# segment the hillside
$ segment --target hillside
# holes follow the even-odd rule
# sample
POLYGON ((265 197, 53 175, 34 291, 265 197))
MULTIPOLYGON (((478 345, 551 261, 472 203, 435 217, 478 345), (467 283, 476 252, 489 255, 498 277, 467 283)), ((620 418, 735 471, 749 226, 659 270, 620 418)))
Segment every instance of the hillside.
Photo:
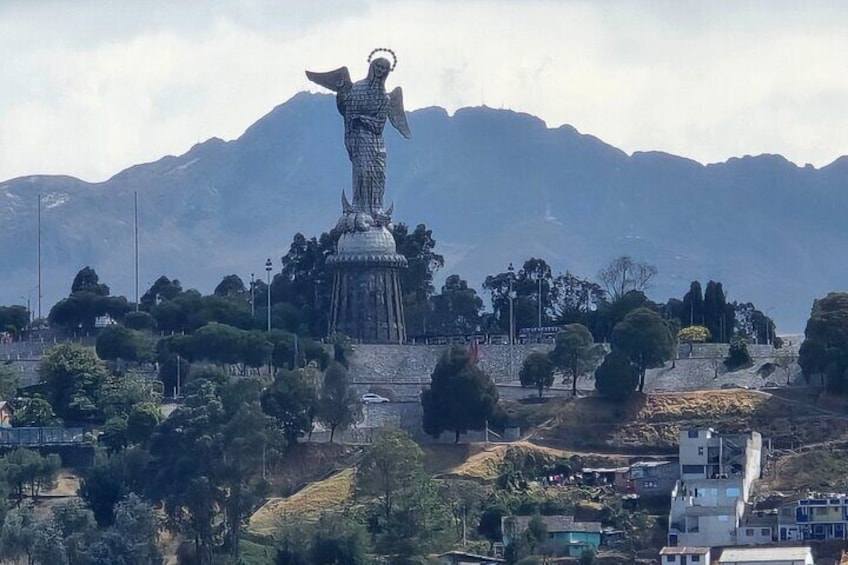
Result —
MULTIPOLYGON (((457 272, 478 288, 485 276, 534 255, 544 257, 555 269, 590 276, 614 257, 627 253, 660 268, 652 294, 657 301, 684 294, 691 280, 721 280, 733 300, 754 302, 769 312, 783 331, 802 329, 813 298, 842 287, 848 276, 848 265, 831 258, 848 252, 842 211, 848 203, 848 157, 820 169, 797 166, 778 155, 747 156, 709 165, 658 152, 628 154, 570 126, 550 127, 531 115, 482 107, 460 109, 452 117, 440 108, 421 109, 408 116, 414 136, 409 142, 387 132, 389 159, 387 201, 395 203, 395 221, 429 225, 447 262, 441 276, 457 272)), ((133 296, 133 191, 139 194, 140 244, 140 284, 143 290, 162 273, 207 292, 225 275, 238 272, 244 280, 261 269, 266 257, 280 258, 297 231, 314 236, 334 225, 340 212, 339 194, 349 181, 348 164, 341 140, 342 126, 330 96, 300 94, 269 112, 235 140, 210 139, 179 155, 132 167, 100 184, 62 176, 32 176, 0 182, 0 256, 6 279, 0 294, 0 303, 19 303, 35 283, 37 194, 42 194, 42 253, 45 311, 66 293, 74 274, 84 265, 93 265, 114 293, 133 296)))

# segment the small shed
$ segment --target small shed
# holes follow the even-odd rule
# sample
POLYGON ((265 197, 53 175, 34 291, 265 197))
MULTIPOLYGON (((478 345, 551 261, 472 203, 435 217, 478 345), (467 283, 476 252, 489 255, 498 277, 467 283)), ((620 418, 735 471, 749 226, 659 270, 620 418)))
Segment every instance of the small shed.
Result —
POLYGON ((661 561, 661 565, 710 565, 711 561, 710 556, 710 547, 684 546, 676 547, 663 547, 660 553, 661 561))
POLYGON ((587 468, 582 468, 583 482, 588 485, 610 485, 622 490, 627 488, 629 481, 629 467, 603 468, 587 468))

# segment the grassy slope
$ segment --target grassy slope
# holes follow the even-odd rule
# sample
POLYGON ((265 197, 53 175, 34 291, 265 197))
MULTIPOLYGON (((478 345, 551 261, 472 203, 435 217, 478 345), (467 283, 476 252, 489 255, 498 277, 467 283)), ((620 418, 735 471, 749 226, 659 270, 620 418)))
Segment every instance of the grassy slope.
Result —
MULTIPOLYGON (((458 477, 490 482, 497 477, 501 465, 507 458, 529 460, 542 464, 577 456, 587 465, 617 465, 626 463, 627 454, 676 454, 679 430, 691 427, 712 427, 723 432, 756 430, 772 440, 776 448, 828 442, 826 447, 809 449, 802 454, 786 453, 776 463, 777 475, 770 483, 770 488, 792 491, 847 488, 848 453, 840 449, 848 439, 848 419, 815 406, 800 394, 790 394, 785 397, 749 390, 717 390, 685 393, 658 393, 638 397, 620 406, 591 397, 574 400, 557 398, 540 405, 511 405, 512 417, 535 426, 528 441, 492 445, 472 444, 424 446, 427 472, 438 477, 458 477)), ((315 520, 323 511, 340 508, 351 503, 351 489, 354 470, 352 466, 328 478, 312 483, 292 497, 271 500, 251 518, 250 531, 268 535, 282 519, 315 520)))

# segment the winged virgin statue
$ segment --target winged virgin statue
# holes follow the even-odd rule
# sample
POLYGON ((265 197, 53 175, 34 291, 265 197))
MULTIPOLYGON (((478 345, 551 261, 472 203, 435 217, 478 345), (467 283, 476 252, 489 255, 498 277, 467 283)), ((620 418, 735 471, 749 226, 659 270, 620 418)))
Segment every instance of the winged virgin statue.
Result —
POLYGON ((321 73, 306 71, 308 79, 336 93, 337 108, 344 119, 345 133, 344 137, 345 145, 352 167, 353 203, 349 205, 343 191, 343 202, 345 216, 355 215, 358 229, 367 229, 367 224, 385 225, 389 223, 391 211, 385 212, 383 207, 386 173, 386 151, 383 135, 384 126, 387 118, 402 136, 409 139, 411 135, 404 111, 402 90, 399 86, 387 94, 385 87, 386 78, 396 65, 395 53, 388 49, 375 49, 369 56, 369 70, 365 79, 352 83, 347 66, 321 73), (386 58, 373 56, 380 51, 392 56, 391 64, 386 58))

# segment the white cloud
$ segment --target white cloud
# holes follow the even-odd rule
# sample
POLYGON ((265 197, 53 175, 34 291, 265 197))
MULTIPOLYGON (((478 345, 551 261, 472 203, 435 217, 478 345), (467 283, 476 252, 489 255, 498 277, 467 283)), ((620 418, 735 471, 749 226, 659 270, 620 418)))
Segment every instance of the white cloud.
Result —
POLYGON ((0 4, 0 50, 16 56, 2 58, 0 70, 0 178, 39 173, 64 173, 99 181, 132 164, 182 152, 206 137, 234 138, 259 117, 301 89, 318 89, 304 79, 303 69, 326 70, 347 64, 355 77, 365 73, 365 57, 374 46, 392 46, 401 59, 390 83, 403 85, 408 109, 439 104, 451 111, 466 105, 505 107, 536 114, 553 127, 568 123, 627 151, 662 150, 710 163, 741 154, 780 153, 797 162, 823 165, 848 152, 848 112, 844 108, 848 77, 843 71, 848 61, 848 7, 831 2, 803 6, 785 2, 722 3, 680 2, 611 3, 519 0, 350 2, 212 1, 167 2, 159 0, 113 3, 91 1, 13 1, 0 4))

